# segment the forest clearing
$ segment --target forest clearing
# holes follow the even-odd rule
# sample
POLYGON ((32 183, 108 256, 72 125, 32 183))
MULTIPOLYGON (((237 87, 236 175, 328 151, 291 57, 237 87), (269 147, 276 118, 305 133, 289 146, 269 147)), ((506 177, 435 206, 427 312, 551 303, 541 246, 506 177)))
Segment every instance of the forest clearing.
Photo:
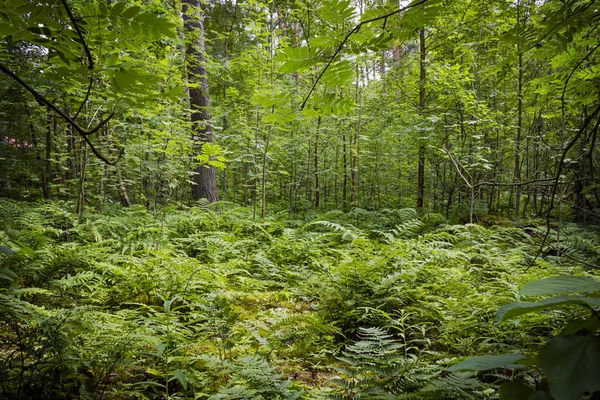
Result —
POLYGON ((600 9, 594 0, 249 0, 0 0, 0 399, 264 399, 441 399, 592 400, 600 398, 600 190, 597 136, 600 125, 600 9))

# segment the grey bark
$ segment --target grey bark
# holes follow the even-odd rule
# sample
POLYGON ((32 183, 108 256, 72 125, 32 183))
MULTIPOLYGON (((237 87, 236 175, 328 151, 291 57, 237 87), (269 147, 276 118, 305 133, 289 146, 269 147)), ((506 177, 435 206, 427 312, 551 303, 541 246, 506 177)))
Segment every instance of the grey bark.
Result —
MULTIPOLYGON (((211 122, 210 99, 208 88, 207 72, 205 67, 206 59, 205 55, 204 20, 201 0, 183 0, 183 19, 186 38, 186 62, 188 81, 190 83, 189 92, 193 138, 199 152, 205 143, 212 143, 213 138, 211 122)), ((218 194, 215 168, 202 165, 196 168, 194 178, 195 185, 192 190, 192 197, 195 201, 204 197, 211 202, 218 202, 218 194)))

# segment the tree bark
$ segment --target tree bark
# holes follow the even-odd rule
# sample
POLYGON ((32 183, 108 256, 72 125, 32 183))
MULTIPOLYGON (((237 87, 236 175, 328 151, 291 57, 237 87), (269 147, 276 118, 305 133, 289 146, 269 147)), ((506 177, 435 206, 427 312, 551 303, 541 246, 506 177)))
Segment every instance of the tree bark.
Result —
MULTIPOLYGON (((421 28, 420 33, 420 71, 419 94, 419 114, 423 117, 425 106, 425 96, 426 94, 425 89, 426 77, 425 58, 426 54, 425 39, 425 28, 421 28)), ((417 209, 422 209, 424 205, 425 159, 425 154, 426 150, 423 143, 419 143, 418 157, 417 198, 417 209)))
POLYGON ((52 198, 51 187, 50 185, 52 181, 52 164, 51 160, 52 154, 51 150, 52 148, 52 130, 53 126, 52 121, 52 117, 50 109, 48 107, 47 112, 47 121, 45 141, 45 170, 43 184, 43 188, 44 198, 47 200, 52 198))
POLYGON ((314 165, 315 187, 315 201, 314 203, 315 209, 318 209, 320 204, 320 194, 321 190, 320 189, 319 170, 318 165, 319 167, 319 155, 318 150, 319 138, 319 134, 321 123, 321 116, 318 117, 317 127, 315 135, 314 148, 314 165))
MULTIPOLYGON (((210 108, 210 98, 208 88, 207 72, 205 66, 206 61, 205 52, 204 27, 202 4, 200 0, 183 0, 183 20, 186 37, 186 64, 189 87, 189 98, 191 110, 191 116, 193 139, 199 152, 205 143, 212 143, 213 137, 212 132, 210 108)), ((192 199, 197 200, 205 197, 209 202, 218 202, 218 194, 215 167, 201 165, 196 168, 194 178, 195 185, 192 190, 192 199)))
MULTIPOLYGON (((519 184, 521 181, 521 162, 520 158, 522 129, 522 117, 523 111, 522 98, 523 76, 522 53, 519 47, 518 66, 518 96, 517 135, 515 143, 515 152, 514 156, 515 160, 514 179, 514 183, 519 184)), ((521 194, 521 185, 517 185, 516 189, 515 208, 515 218, 519 218, 521 194)))

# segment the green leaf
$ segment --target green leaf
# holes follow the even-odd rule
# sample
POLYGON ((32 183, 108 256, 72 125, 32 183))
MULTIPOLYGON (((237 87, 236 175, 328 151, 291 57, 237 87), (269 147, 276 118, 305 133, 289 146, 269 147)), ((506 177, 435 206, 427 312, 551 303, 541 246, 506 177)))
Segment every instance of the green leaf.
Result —
POLYGON ((180 370, 176 370, 172 372, 172 373, 174 377, 175 378, 180 382, 184 389, 186 391, 188 386, 185 374, 180 370))
POLYGON ((336 42, 334 38, 330 36, 322 36, 320 37, 315 37, 311 39, 310 40, 311 45, 315 47, 319 47, 324 48, 332 46, 337 43, 336 42))
POLYGON ((500 396, 500 400, 528 400, 530 396, 534 393, 534 390, 523 384, 518 382, 506 382, 500 386, 500 391, 499 389, 500 396))
POLYGON ((20 249, 18 250, 30 257, 31 257, 35 256, 35 252, 34 250, 18 240, 12 239, 12 242, 20 249))
POLYGON ((505 305, 500 308, 497 312, 497 324, 506 320, 515 318, 523 314, 566 305, 580 305, 592 307, 600 307, 600 298, 572 297, 574 296, 557 296, 537 302, 518 302, 505 305))
POLYGON ((11 238, 14 239, 18 239, 19 235, 20 237, 20 233, 18 230, 10 228, 9 227, 6 231, 7 235, 11 238))
POLYGON ((548 391, 546 391, 538 390, 529 397, 528 400, 557 400, 553 398, 548 391))
POLYGON ((112 16, 116 16, 121 15, 126 6, 126 3, 124 2, 117 2, 112 8, 110 12, 111 17, 112 16))
POLYGON ((600 343, 600 337, 589 335, 584 336, 572 335, 553 337, 540 351, 538 357, 538 365, 545 375, 550 387, 550 392, 555 399, 568 400, 580 400, 585 393, 592 393, 600 390, 600 343))
POLYGON ((586 292, 591 293, 596 292, 600 292, 600 282, 585 276, 557 276, 538 280, 527 283, 521 290, 521 296, 531 296, 548 295, 562 293, 567 293, 586 292))
POLYGON ((594 314, 586 319, 580 319, 569 322, 566 326, 561 333, 561 335, 569 335, 578 333, 582 331, 586 331, 592 333, 594 333, 600 330, 600 319, 594 314))
POLYGON ((505 367, 511 364, 513 364, 520 360, 525 359, 525 356, 518 354, 502 354, 504 355, 480 356, 472 357, 448 368, 447 371, 482 371, 505 367))
POLYGON ((139 6, 133 6, 126 9, 126 10, 122 12, 122 17, 127 19, 131 19, 141 12, 141 7, 139 6))
POLYGON ((17 278, 17 275, 15 273, 8 269, 4 268, 0 268, 0 279, 4 279, 7 280, 12 281, 17 278))
POLYGON ((5 246, 0 246, 0 253, 5 254, 11 255, 16 253, 15 251, 5 246))

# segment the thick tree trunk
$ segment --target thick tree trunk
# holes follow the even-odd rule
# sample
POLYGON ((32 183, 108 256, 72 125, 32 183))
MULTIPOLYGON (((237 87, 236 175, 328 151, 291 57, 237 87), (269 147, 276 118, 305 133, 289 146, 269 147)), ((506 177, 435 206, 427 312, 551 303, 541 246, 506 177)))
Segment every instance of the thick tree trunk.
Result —
MULTIPOLYGON (((191 117, 194 141, 197 145, 197 149, 201 152, 201 147, 206 143, 212 143, 212 132, 210 108, 210 100, 208 88, 207 72, 205 68, 206 63, 202 4, 200 0, 183 0, 183 19, 186 36, 186 62, 188 82, 195 83, 188 88, 191 110, 191 117)), ((195 185, 192 190, 192 196, 194 200, 205 198, 211 202, 218 201, 218 195, 215 168, 202 165, 196 168, 194 179, 195 185)))

